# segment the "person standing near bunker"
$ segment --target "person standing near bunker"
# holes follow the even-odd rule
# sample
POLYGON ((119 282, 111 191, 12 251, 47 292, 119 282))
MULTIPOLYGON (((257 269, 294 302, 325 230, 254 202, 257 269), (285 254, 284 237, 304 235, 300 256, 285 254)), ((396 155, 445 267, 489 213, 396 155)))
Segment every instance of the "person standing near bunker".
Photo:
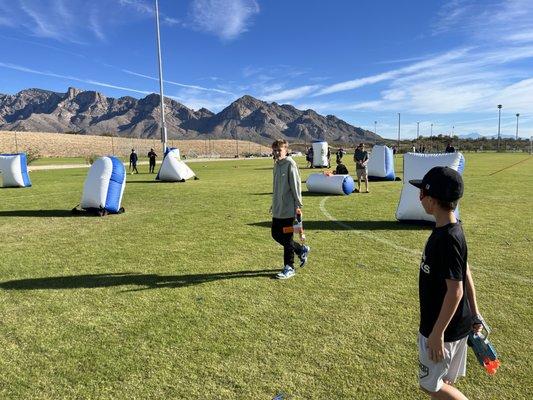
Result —
POLYGON ((149 173, 154 173, 156 163, 156 159, 157 155, 154 151, 152 147, 147 155, 149 159, 149 173))
POLYGON ((273 142, 272 147, 273 157, 275 161, 273 171, 273 194, 271 210, 272 216, 271 234, 273 239, 284 247, 284 266, 281 272, 275 276, 279 279, 288 279, 295 275, 294 262, 294 254, 298 255, 300 262, 300 267, 305 267, 310 249, 308 245, 303 245, 293 240, 293 236, 294 232, 284 232, 284 228, 292 228, 297 213, 303 205, 301 191, 301 181, 299 171, 296 162, 288 154, 288 141, 280 139, 273 142))
POLYGON ((135 173, 134 172, 138 174, 137 165, 138 157, 135 151, 135 149, 132 149, 130 156, 129 163, 130 161, 130 165, 131 174, 135 173))
POLYGON ((354 159, 356 166, 356 174, 358 186, 358 191, 361 192, 361 180, 364 179, 365 183, 365 189, 366 189, 364 193, 369 193, 368 186, 368 171, 367 166, 369 158, 367 153, 364 148, 364 143, 360 143, 357 147, 354 153, 354 159))
POLYGON ((419 361, 419 387, 434 399, 449 399, 464 400, 468 399, 454 386, 455 381, 466 373, 467 338, 471 331, 481 332, 483 319, 478 310, 475 289, 467 259, 468 251, 462 226, 455 216, 454 211, 463 193, 464 184, 461 175, 456 171, 448 167, 434 167, 420 180, 410 180, 409 183, 420 189, 419 198, 426 213, 434 216, 436 224, 434 229, 426 243, 419 269, 419 286, 420 320, 418 339, 419 361))

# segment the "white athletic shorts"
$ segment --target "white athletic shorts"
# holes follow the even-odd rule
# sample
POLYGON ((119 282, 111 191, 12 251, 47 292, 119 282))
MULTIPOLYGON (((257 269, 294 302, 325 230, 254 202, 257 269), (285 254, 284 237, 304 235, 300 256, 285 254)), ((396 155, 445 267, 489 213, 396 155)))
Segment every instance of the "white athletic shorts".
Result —
POLYGON ((418 336, 419 360, 419 382, 420 386, 430 392, 436 392, 440 390, 444 384, 444 380, 454 383, 460 377, 465 376, 466 372, 467 337, 457 341, 444 343, 445 353, 444 359, 437 363, 430 360, 427 350, 427 339, 419 333, 418 336))

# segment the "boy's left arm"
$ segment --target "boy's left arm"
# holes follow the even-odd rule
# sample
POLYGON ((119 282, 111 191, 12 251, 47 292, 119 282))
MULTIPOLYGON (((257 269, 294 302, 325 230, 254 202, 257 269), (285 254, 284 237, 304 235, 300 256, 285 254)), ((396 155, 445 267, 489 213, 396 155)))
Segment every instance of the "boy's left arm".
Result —
POLYGON ((300 208, 303 206, 303 202, 301 192, 301 180, 299 172, 297 166, 291 166, 290 170, 289 179, 289 184, 292 192, 294 196, 296 202, 295 207, 296 212, 296 208, 300 208))
POLYGON ((469 303, 471 312, 473 317, 472 326, 474 331, 478 332, 482 330, 482 323, 481 323, 483 319, 480 313, 478 308, 476 296, 476 292, 469 264, 467 262, 466 275, 466 284, 467 296, 469 303))
POLYGON ((439 362, 444 358, 444 333, 457 309, 458 306, 463 295, 463 282, 459 280, 446 279, 447 290, 438 318, 428 339, 427 344, 429 356, 432 361, 439 362))

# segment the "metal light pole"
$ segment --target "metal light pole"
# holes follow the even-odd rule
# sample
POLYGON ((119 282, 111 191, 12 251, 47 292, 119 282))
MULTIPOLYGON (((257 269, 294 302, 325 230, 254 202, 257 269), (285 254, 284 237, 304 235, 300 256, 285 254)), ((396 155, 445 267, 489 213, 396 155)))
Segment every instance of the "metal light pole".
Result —
POLYGON ((377 136, 377 121, 374 121, 375 129, 374 128, 374 132, 377 136))
POLYGON ((401 130, 400 125, 401 115, 402 114, 398 113, 398 138, 397 142, 398 152, 400 148, 400 138, 401 130))
POLYGON ((499 111, 498 124, 498 140, 497 147, 498 151, 500 151, 501 137, 500 133, 501 117, 501 112, 502 106, 501 104, 497 106, 499 111))
POLYGON ((417 141, 419 138, 419 126, 420 122, 418 120, 417 122, 417 141))
POLYGON ((516 113, 516 140, 518 140, 518 118, 520 115, 520 113, 516 113))
POLYGON ((156 32, 157 30, 157 43, 158 57, 159 75, 160 97, 161 121, 161 140, 163 147, 163 154, 165 154, 167 147, 167 132, 165 120, 164 102, 163 83, 162 60, 161 54, 160 37, 159 17, 159 13, 158 0, 155 0, 156 32))
POLYGON ((235 135, 236 147, 237 158, 239 158, 239 146, 238 135, 237 131, 235 131, 235 135))
POLYGON ((452 133, 450 137, 453 137, 454 135, 454 131, 455 127, 453 124, 452 129, 452 133))
POLYGON ((431 123, 430 128, 430 136, 433 136, 433 123, 431 123))

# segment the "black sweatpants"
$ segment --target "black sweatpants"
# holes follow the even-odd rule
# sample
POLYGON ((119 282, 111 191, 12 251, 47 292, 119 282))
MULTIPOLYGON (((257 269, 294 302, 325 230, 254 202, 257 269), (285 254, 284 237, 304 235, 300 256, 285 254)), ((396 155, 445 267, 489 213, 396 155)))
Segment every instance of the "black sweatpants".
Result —
POLYGON ((293 240, 293 233, 284 233, 283 230, 284 227, 292 227, 293 225, 294 218, 290 218, 284 219, 273 218, 272 221, 271 232, 273 239, 284 247, 284 265, 294 266, 294 254, 300 255, 302 250, 302 245, 297 242, 293 240))

